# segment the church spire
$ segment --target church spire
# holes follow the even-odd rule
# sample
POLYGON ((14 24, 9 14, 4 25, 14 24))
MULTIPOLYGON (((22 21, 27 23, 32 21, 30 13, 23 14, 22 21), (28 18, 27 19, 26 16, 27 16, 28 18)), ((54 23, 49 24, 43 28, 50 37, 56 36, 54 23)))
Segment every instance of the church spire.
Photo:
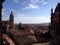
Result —
POLYGON ((13 17, 14 16, 12 10, 10 16, 11 17, 13 17))
POLYGON ((11 10, 10 19, 9 17, 10 23, 10 27, 8 28, 12 29, 14 26, 14 16, 12 11, 11 10))

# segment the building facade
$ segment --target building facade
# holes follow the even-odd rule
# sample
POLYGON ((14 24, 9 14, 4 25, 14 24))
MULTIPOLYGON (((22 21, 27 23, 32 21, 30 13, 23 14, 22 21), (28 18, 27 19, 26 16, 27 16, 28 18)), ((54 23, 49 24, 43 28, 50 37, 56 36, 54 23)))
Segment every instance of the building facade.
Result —
POLYGON ((12 11, 9 18, 9 20, 6 20, 2 21, 2 29, 5 30, 3 29, 8 30, 15 28, 14 27, 14 16, 12 11), (5 27, 6 27, 6 28, 5 29, 5 27))
POLYGON ((60 3, 58 3, 56 7, 54 13, 52 8, 51 10, 51 32, 55 33, 56 35, 60 35, 60 3))

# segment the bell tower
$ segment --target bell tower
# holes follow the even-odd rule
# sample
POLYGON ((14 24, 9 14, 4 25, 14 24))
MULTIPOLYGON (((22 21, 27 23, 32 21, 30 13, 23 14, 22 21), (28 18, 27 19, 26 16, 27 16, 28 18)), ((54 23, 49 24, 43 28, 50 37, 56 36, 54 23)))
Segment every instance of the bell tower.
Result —
POLYGON ((9 20, 9 29, 13 29, 14 25, 14 17, 13 12, 11 12, 9 20))
POLYGON ((0 0, 0 45, 1 45, 2 37, 2 7, 3 9, 2 5, 5 0, 0 0))

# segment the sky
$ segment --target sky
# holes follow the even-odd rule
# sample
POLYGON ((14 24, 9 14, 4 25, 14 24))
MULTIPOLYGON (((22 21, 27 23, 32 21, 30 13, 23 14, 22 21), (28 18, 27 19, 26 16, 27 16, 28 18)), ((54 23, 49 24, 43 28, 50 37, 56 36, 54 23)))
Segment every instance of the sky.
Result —
POLYGON ((50 16, 51 18, 50 12, 51 14, 51 8, 53 8, 53 11, 58 3, 59 1, 60 3, 60 0, 5 0, 4 4, 3 2, 2 16, 2 20, 9 20, 9 18, 11 11, 13 11, 14 17, 14 23, 21 23, 19 22, 26 24, 35 24, 46 23, 50 22, 50 16))

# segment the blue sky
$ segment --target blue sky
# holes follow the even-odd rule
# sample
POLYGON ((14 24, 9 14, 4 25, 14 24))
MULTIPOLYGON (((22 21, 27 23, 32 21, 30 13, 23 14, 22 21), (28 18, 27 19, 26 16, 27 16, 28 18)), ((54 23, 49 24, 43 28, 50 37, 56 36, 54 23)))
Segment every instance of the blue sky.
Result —
POLYGON ((3 4, 3 8, 2 12, 3 10, 2 17, 3 20, 8 20, 10 15, 11 11, 13 11, 14 17, 14 23, 21 23, 19 22, 23 23, 27 24, 28 23, 32 23, 30 24, 35 23, 33 24, 42 23, 50 22, 50 11, 52 6, 54 10, 58 2, 60 2, 59 0, 5 0, 5 2, 3 4))

